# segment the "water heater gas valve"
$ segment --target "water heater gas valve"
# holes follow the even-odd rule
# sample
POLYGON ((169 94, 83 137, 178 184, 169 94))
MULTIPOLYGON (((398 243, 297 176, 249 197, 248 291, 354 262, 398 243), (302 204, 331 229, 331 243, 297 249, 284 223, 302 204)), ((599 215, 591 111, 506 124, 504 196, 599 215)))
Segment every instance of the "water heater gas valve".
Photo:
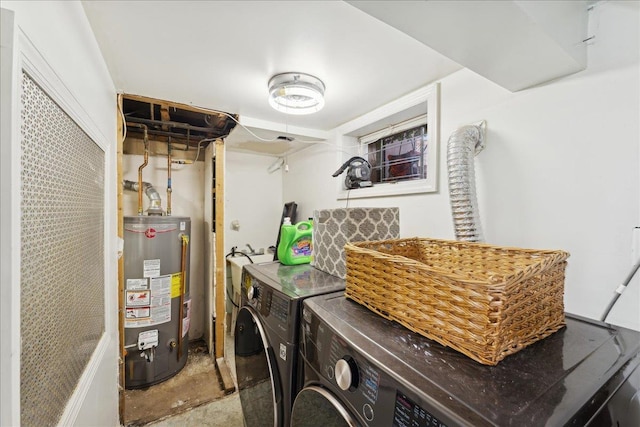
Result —
POLYGON ((138 349, 142 351, 148 349, 158 346, 158 330, 157 329, 153 330, 149 330, 145 331, 139 333, 138 338, 138 349))

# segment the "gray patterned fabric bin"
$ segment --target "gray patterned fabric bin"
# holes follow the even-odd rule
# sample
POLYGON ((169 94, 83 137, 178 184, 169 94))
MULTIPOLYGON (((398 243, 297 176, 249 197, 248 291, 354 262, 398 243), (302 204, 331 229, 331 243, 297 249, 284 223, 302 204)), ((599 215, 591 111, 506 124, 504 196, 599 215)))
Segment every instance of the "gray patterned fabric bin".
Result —
POLYGON ((346 263, 344 245, 348 242, 354 242, 393 239, 399 238, 399 207, 389 208, 355 208, 314 210, 313 237, 313 259, 311 263, 315 268, 344 279, 346 275, 346 263))

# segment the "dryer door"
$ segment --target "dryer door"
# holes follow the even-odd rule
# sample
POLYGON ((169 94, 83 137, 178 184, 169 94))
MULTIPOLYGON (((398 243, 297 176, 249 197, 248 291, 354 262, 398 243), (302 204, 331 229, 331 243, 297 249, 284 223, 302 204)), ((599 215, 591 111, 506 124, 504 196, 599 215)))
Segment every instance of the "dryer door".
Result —
POLYGON ((282 422, 281 415, 282 396, 274 351, 270 345, 259 317, 255 310, 248 306, 244 306, 238 311, 235 333, 235 364, 240 398, 246 426, 257 427, 281 426, 282 422))
POLYGON ((320 419, 323 427, 355 427, 360 426, 339 401, 327 390, 318 386, 307 386, 297 396, 294 403, 291 416, 291 427, 317 427, 320 419))

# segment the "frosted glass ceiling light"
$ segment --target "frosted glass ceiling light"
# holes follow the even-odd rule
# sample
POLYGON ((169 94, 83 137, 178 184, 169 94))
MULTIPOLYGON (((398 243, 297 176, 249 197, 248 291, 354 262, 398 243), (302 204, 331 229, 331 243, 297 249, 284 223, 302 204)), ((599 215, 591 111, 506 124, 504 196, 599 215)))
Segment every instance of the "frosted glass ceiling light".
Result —
POLYGON ((324 105, 324 96, 325 86, 321 80, 309 74, 289 72, 275 75, 269 81, 269 103, 275 109, 284 113, 300 115, 313 113, 321 110, 324 105))

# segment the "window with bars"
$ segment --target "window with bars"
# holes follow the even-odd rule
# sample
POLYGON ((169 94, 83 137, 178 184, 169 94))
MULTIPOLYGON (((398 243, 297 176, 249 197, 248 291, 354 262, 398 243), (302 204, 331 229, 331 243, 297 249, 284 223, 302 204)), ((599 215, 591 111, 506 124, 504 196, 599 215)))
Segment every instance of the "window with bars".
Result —
POLYGON ((372 183, 383 183, 403 180, 424 179, 427 175, 427 168, 425 153, 427 148, 426 125, 424 125, 380 139, 367 145, 367 158, 372 168, 372 183))
POLYGON ((367 160, 372 169, 371 180, 373 185, 352 191, 340 181, 337 196, 338 200, 431 193, 438 191, 438 155, 440 135, 440 105, 439 82, 424 87, 341 126, 339 136, 342 149, 342 162, 353 156, 359 156, 367 160))
POLYGON ((367 159, 372 169, 371 179, 373 183, 385 183, 423 179, 427 178, 427 165, 428 136, 426 120, 426 116, 421 116, 396 125, 389 129, 381 130, 360 138, 360 143, 366 146, 367 159))

